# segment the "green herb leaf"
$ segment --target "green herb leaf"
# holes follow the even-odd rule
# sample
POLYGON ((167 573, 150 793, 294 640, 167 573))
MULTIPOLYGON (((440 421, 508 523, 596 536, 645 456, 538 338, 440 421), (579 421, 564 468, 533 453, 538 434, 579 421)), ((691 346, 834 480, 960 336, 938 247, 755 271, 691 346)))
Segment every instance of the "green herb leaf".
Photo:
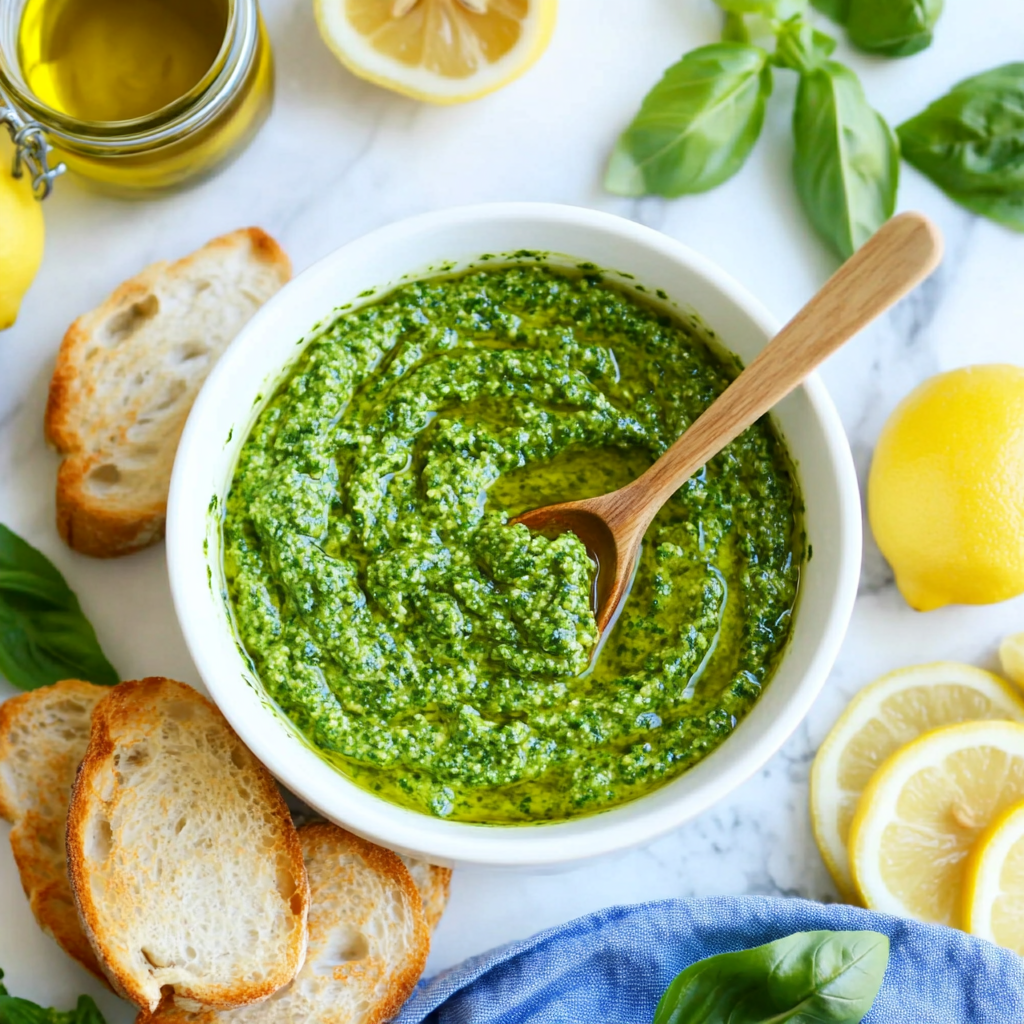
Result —
POLYGON ((731 12, 726 12, 721 37, 723 41, 750 43, 750 33, 743 15, 731 12))
POLYGON ((695 49, 670 69, 646 97, 637 116, 618 141, 609 165, 604 185, 610 192, 632 196, 655 194, 671 197, 708 191, 737 173, 749 154, 761 130, 767 100, 772 84, 767 52, 758 47, 738 42, 724 42, 695 49))
POLYGON ((80 996, 75 1009, 68 1011, 60 1011, 50 1008, 44 1008, 28 1000, 7 995, 0 997, 0 1024, 106 1024, 105 1019, 93 999, 86 995, 80 996))
POLYGON ((1019 232, 1024 232, 1024 193, 1018 193, 1006 196, 980 193, 972 196, 948 193, 951 198, 969 210, 1019 232))
MULTIPOLYGON (((9 995, 5 986, 0 982, 0 1024, 106 1024, 104 1017, 91 997, 83 995, 79 997, 76 1009, 69 1011, 60 1011, 42 1007, 28 1000, 9 995)), ((0 969, 0 980, 4 972, 0 969)))
POLYGON ((897 129, 903 157, 964 207, 1017 230, 1022 230, 1024 199, 1024 62, 1001 66, 958 83, 949 93, 897 129))
POLYGON ((58 570, 45 556, 4 526, 0 524, 0 673, 20 689, 30 690, 68 678, 78 678, 102 685, 115 685, 120 678, 102 652, 92 627, 83 614, 77 599, 58 570))
POLYGON ((797 191, 813 225, 843 259, 848 257, 892 215, 895 207, 899 170, 899 152, 894 135, 884 119, 868 103, 857 76, 844 65, 827 60, 800 77, 794 114, 795 159, 794 170, 797 191))
POLYGON ((778 30, 776 48, 771 58, 774 65, 795 70, 802 73, 812 70, 825 61, 834 51, 837 45, 835 39, 814 29, 807 21, 800 17, 787 20, 778 30))
POLYGON ((753 949, 723 954, 696 962, 677 976, 661 998, 655 1013, 653 1024, 858 1024, 870 1009, 880 989, 888 961, 889 941, 885 935, 869 931, 817 931, 799 933, 753 949))
POLYGON ((812 5, 822 13, 838 24, 845 24, 849 15, 850 6, 851 0, 811 0, 812 5))
POLYGON ((934 28, 943 10, 943 0, 849 0, 848 15, 845 22, 850 39, 856 46, 868 52, 894 57, 909 56, 927 48, 932 42, 934 28))

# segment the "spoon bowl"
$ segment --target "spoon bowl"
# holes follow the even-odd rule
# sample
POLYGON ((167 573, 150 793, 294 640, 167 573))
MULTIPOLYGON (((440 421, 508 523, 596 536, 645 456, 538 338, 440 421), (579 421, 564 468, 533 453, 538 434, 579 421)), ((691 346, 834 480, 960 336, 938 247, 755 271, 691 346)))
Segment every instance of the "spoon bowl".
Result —
POLYGON ((524 513, 512 520, 512 524, 522 524, 535 531, 552 537, 567 531, 575 534, 583 543, 597 567, 592 597, 599 633, 604 632, 622 600, 632 577, 632 570, 627 567, 635 564, 642 535, 636 539, 637 551, 629 551, 621 544, 620 536, 613 528, 603 509, 602 497, 543 507, 524 513), (620 571, 620 563, 627 566, 626 571, 620 571))

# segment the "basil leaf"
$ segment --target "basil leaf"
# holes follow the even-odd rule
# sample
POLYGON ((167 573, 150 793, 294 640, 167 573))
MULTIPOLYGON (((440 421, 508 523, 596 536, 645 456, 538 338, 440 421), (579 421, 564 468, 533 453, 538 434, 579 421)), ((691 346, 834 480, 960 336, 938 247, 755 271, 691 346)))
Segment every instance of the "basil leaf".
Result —
POLYGON ((71 1015, 69 1024, 106 1024, 105 1018, 92 998, 86 995, 80 995, 75 1009, 71 1015))
POLYGON ((838 24, 845 24, 849 14, 851 0, 811 0, 812 5, 822 13, 838 24))
POLYGON ((750 43, 750 33, 743 15, 741 14, 727 11, 725 14, 721 37, 723 41, 750 43))
POLYGON ((900 126, 897 131, 904 158, 957 201, 978 212, 1015 228, 1019 223, 1019 205, 1024 192, 1024 63, 1012 63, 959 82, 949 93, 900 126))
POLYGON ((892 214, 895 207, 899 170, 899 153, 893 133, 883 118, 869 105, 857 76, 842 64, 826 60, 800 77, 793 120, 795 143, 794 173, 798 194, 814 226, 842 258, 850 257, 892 214))
POLYGON ((120 678, 102 652, 92 627, 82 612, 78 600, 54 565, 41 553, 4 526, 0 524, 0 673, 18 688, 30 690, 68 678, 78 678, 102 685, 115 685, 120 678))
POLYGON ((768 55, 762 48, 739 42, 723 42, 695 49, 670 69, 646 97, 637 116, 618 141, 607 170, 605 185, 610 192, 631 196, 654 194, 671 197, 706 191, 724 182, 740 169, 756 141, 762 127, 766 101, 772 86, 768 55))
POLYGON ((1024 232, 1024 193, 1017 193, 1007 196, 979 193, 973 196, 948 193, 951 198, 969 210, 1019 232, 1024 232))
POLYGON ((881 986, 890 954, 888 937, 872 931, 818 931, 799 933, 753 949, 722 954, 699 961, 681 972, 666 990, 655 1011, 654 1024, 856 1024, 869 1012, 881 986))
POLYGON ((932 42, 934 28, 943 10, 943 0, 850 0, 848 14, 845 22, 850 40, 858 47, 869 52, 894 57, 909 56, 927 48, 932 42))
POLYGON ((817 67, 833 53, 836 47, 836 40, 829 36, 816 30, 802 18, 797 17, 787 21, 778 29, 776 48, 770 59, 774 65, 802 72, 807 72, 817 67))
POLYGON ((64 1012, 42 1007, 26 999, 10 996, 2 982, 4 972, 0 968, 0 1024, 106 1024, 105 1019, 91 997, 83 995, 79 997, 75 1010, 64 1012))

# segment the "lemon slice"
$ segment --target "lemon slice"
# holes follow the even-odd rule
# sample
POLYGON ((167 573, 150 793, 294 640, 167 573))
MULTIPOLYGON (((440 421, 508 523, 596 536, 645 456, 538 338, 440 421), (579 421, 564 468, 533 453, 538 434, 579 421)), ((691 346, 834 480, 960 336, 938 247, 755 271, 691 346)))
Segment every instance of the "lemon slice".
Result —
POLYGON ((953 662, 940 662, 893 671, 864 688, 847 707, 819 749, 810 775, 810 810, 814 834, 824 860, 841 894, 850 902, 857 899, 847 851, 847 837, 862 792, 880 764, 901 747, 930 730, 945 725, 977 719, 1007 719, 1024 722, 1024 700, 1004 679, 972 666, 953 662))
POLYGON ((1010 949, 1024 956, 1024 804, 1018 804, 1001 815, 979 839, 965 867, 964 904, 964 925, 971 933, 1010 949))
POLYGON ((408 96, 433 103, 448 104, 472 100, 500 88, 525 72, 545 50, 553 32, 558 0, 315 0, 315 12, 322 36, 339 60, 358 76, 408 96))
POLYGON ((1006 637, 1002 642, 999 649, 1000 662, 1003 673, 1019 687, 1024 688, 1024 633, 1018 633, 1006 637))
POLYGON ((850 830, 849 849, 854 878, 861 896, 868 908, 925 921, 959 927, 963 921, 964 862, 981 833, 1003 812, 1024 800, 1024 724, 983 720, 948 726, 926 734, 897 752, 879 768, 864 791, 850 830))

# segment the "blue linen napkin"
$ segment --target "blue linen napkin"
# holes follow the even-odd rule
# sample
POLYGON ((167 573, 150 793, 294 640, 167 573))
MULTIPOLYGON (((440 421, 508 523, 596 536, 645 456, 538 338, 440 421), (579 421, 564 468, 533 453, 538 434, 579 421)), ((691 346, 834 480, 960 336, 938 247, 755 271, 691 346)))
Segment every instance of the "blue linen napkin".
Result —
POLYGON ((603 910, 467 961, 420 985, 394 1024, 648 1024, 661 994, 679 971, 703 957, 759 945, 798 931, 871 929, 889 935, 892 944, 884 985, 864 1024, 1024 1024, 1024 961, 1015 954, 953 929, 918 923, 842 905, 824 905, 796 899, 757 897, 713 897, 693 900, 671 900, 603 910))

